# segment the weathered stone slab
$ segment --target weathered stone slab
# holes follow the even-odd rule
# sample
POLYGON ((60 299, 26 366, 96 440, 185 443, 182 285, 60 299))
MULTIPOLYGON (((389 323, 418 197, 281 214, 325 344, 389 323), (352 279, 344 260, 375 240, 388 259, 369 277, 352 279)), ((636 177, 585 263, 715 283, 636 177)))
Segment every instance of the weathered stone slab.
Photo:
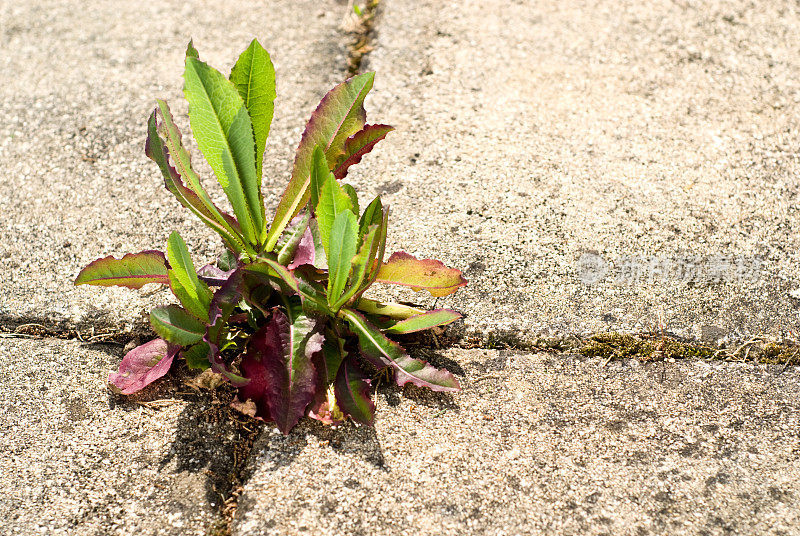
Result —
POLYGON ((739 339, 755 334, 785 335, 798 329, 798 300, 787 294, 798 287, 798 161, 795 148, 800 144, 800 55, 792 38, 800 28, 796 6, 790 0, 755 4, 741 0, 701 2, 637 2, 633 1, 519 2, 391 0, 382 3, 365 69, 378 72, 369 107, 370 121, 390 123, 397 127, 355 173, 353 181, 368 194, 383 193, 393 208, 390 236, 394 247, 425 257, 438 257, 465 270, 471 284, 454 297, 438 301, 467 312, 467 329, 479 333, 517 331, 523 338, 613 330, 665 330, 689 336, 717 333, 712 339, 739 339))
POLYGON ((793 534, 800 521, 800 453, 797 432, 800 421, 800 375, 796 369, 715 362, 641 363, 636 361, 612 362, 568 356, 480 350, 450 350, 438 360, 458 373, 465 391, 451 398, 418 391, 379 390, 376 428, 344 426, 336 431, 306 420, 287 437, 266 433, 254 445, 249 465, 250 476, 241 499, 232 534, 239 536, 278 534, 455 534, 591 534, 793 534))
MULTIPOLYGON (((0 209, 4 215, 0 228, 0 266, 5 278, 0 296, 0 319, 10 323, 33 320, 49 324, 120 329, 142 320, 142 314, 166 292, 152 296, 127 290, 75 289, 71 284, 80 268, 97 257, 163 248, 170 231, 180 231, 199 260, 215 258, 221 244, 167 193, 156 165, 143 155, 146 121, 157 97, 167 99, 186 140, 189 133, 187 108, 182 96, 183 53, 191 36, 203 59, 226 72, 254 36, 270 51, 277 71, 278 99, 267 153, 264 186, 268 207, 274 206, 285 185, 303 125, 325 91, 346 77, 346 38, 339 29, 345 7, 334 0, 270 1, 266 2, 216 1, 190 2, 94 2, 90 7, 80 1, 7 2, 0 5, 0 154, 0 209)), ((221 195, 198 150, 192 150, 195 165, 204 171, 205 185, 221 195)))
POLYGON ((235 439, 228 423, 211 424, 197 415, 207 408, 171 398, 147 405, 115 400, 106 388, 107 373, 118 364, 120 349, 67 341, 11 339, 0 339, 0 449, 4 457, 0 469, 0 534, 25 536, 37 534, 60 535, 203 535, 219 521, 220 500, 208 471, 215 471, 224 479, 233 464, 233 453, 228 436, 235 439))

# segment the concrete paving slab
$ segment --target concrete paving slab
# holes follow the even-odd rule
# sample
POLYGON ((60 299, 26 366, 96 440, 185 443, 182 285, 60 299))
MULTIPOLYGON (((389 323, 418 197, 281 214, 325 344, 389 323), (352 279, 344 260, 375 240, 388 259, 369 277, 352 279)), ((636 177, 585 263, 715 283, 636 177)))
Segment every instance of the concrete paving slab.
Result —
POLYGON ((249 466, 250 477, 241 496, 232 534, 239 536, 278 534, 462 535, 559 534, 569 535, 632 534, 796 534, 800 518, 800 452, 797 432, 800 418, 800 375, 796 369, 712 362, 648 363, 625 361, 603 364, 603 360, 494 350, 449 350, 438 359, 458 373, 465 391, 455 396, 437 396, 421 391, 379 390, 376 428, 344 426, 336 431, 305 420, 288 437, 265 433, 254 445, 249 466))
POLYGON ((38 534, 59 535, 204 535, 218 522, 221 506, 217 478, 227 479, 233 465, 235 432, 229 422, 216 423, 202 417, 211 410, 182 400, 163 399, 148 406, 114 398, 106 388, 107 372, 118 364, 120 349, 68 341, 12 339, 0 338, 0 449, 3 453, 0 476, 0 534, 22 536, 38 534))
POLYGON ((389 236, 395 247, 423 257, 436 257, 465 270, 470 286, 440 303, 467 312, 467 329, 479 334, 511 332, 524 338, 603 331, 665 330, 684 336, 709 336, 713 341, 743 339, 755 334, 797 335, 799 301, 788 294, 798 287, 800 139, 800 44, 790 37, 800 30, 800 14, 791 0, 755 4, 742 0, 691 2, 638 2, 625 0, 542 2, 388 0, 381 2, 372 44, 362 69, 377 71, 375 89, 367 103, 370 120, 390 123, 397 127, 353 175, 353 182, 368 195, 382 192, 394 208, 389 236))
MULTIPOLYGON (((166 192, 157 167, 143 155, 146 121, 157 97, 167 98, 186 139, 189 131, 182 91, 183 53, 191 36, 204 59, 226 72, 254 36, 270 51, 277 71, 278 100, 267 152, 264 189, 270 207, 276 204, 290 172, 295 148, 306 120, 326 90, 346 77, 346 37, 338 30, 346 7, 335 0, 251 2, 238 1, 92 2, 46 0, 41 2, 0 2, 0 144, 0 208, 5 216, 0 224, 0 265, 5 278, 0 299, 0 318, 10 323, 29 320, 52 325, 130 328, 162 295, 151 296, 133 291, 73 288, 72 281, 81 267, 98 257, 164 247, 170 231, 179 229, 198 259, 213 259, 220 247, 218 241, 166 192)), ((205 172, 206 185, 220 193, 198 150, 193 150, 193 163, 205 172)))

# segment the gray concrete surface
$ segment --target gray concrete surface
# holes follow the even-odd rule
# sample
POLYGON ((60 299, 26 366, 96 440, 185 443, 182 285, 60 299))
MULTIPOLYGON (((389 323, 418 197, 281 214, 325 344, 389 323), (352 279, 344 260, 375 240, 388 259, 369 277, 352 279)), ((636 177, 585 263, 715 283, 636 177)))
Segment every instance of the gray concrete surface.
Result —
POLYGON ((797 335, 799 302, 787 294, 800 286, 798 193, 800 130, 800 43, 796 38, 800 22, 796 2, 785 0, 754 3, 742 0, 634 2, 625 0, 538 2, 387 0, 382 2, 373 45, 363 67, 378 72, 368 108, 372 118, 398 127, 364 163, 354 181, 367 195, 382 191, 393 208, 390 236, 394 246, 419 255, 437 257, 465 270, 471 285, 451 298, 439 302, 467 312, 467 329, 480 334, 510 332, 523 338, 614 330, 665 330, 688 336, 715 333, 717 338, 744 339, 755 334, 797 335), (592 286, 581 281, 583 254, 597 255, 607 262, 607 276, 592 286))
POLYGON ((0 450, 3 454, 0 469, 0 533, 7 535, 204 535, 218 518, 219 497, 215 495, 205 470, 219 469, 230 460, 224 440, 218 440, 219 426, 201 425, 195 414, 197 408, 176 399, 147 406, 114 399, 106 389, 107 372, 118 363, 121 348, 83 345, 77 342, 15 339, 0 339, 0 450), (205 439, 198 441, 196 435, 205 434, 205 439))
POLYGON ((798 534, 800 523, 800 439, 800 375, 795 369, 704 362, 664 363, 612 362, 603 368, 603 360, 480 350, 450 350, 439 358, 458 374, 465 391, 454 396, 434 396, 423 391, 379 391, 375 429, 346 426, 336 430, 305 421, 287 437, 266 433, 254 444, 248 478, 232 533, 237 536, 279 534, 452 535, 477 534, 646 535, 798 534))
MULTIPOLYGON (((349 178, 366 199, 379 192, 392 207, 391 247, 462 268, 471 285, 437 303, 466 312, 465 331, 485 338, 494 333, 518 339, 612 330, 664 330, 725 344, 757 334, 794 337, 798 328, 798 227, 799 57, 797 5, 787 0, 678 2, 534 2, 382 0, 363 70, 378 70, 368 120, 398 127, 349 178), (585 263, 601 259, 605 275, 585 263)), ((380 389, 376 429, 347 426, 333 430, 306 421, 286 439, 265 429, 250 458, 233 534, 297 533, 430 534, 799 534, 798 370, 729 363, 611 363, 560 356, 450 349, 431 359, 456 373, 466 389, 453 397, 380 389)), ((0 206, 5 216, 0 224, 0 325, 28 322, 117 333, 141 326, 149 306, 170 296, 117 289, 72 288, 71 281, 82 266, 97 257, 162 247, 170 231, 179 229, 199 261, 213 258, 219 243, 164 192, 157 168, 143 154, 144 124, 155 97, 166 97, 188 135, 180 78, 183 50, 191 35, 204 58, 225 71, 254 35, 271 51, 278 73, 278 102, 267 154, 264 191, 269 211, 282 191, 305 119, 326 90, 345 76, 348 37, 339 30, 346 2, 60 2, 0 2, 0 206)), ((234 429, 202 404, 181 399, 176 385, 167 381, 159 409, 109 397, 104 380, 122 356, 120 348, 0 338, 0 486, 0 532, 11 534, 203 534, 218 521, 218 491, 241 455, 234 429)), ((377 293, 433 304, 422 295, 382 290, 377 293)), ((206 169, 195 149, 195 166, 206 169)))
MULTIPOLYGON (((74 288, 71 284, 81 267, 98 257, 164 247, 170 231, 179 230, 200 261, 213 259, 220 247, 218 240, 166 192, 158 167, 144 156, 145 123, 157 97, 166 98, 188 142, 187 107, 182 96, 183 52, 191 36, 203 59, 227 73, 238 55, 255 36, 271 53, 277 71, 278 99, 266 159, 264 190, 268 204, 275 205, 290 172, 295 148, 307 118, 326 91, 346 76, 346 42, 339 29, 344 9, 335 1, 229 2, 231 1, 147 2, 0 2, 0 160, 0 208, 5 216, 0 224, 0 265, 5 278, 0 300, 0 318, 10 322, 33 320, 44 324, 130 330, 156 300, 167 299, 166 292, 153 296, 125 289, 74 288)), ((208 189, 221 193, 198 150, 193 150, 193 163, 205 173, 208 189)))

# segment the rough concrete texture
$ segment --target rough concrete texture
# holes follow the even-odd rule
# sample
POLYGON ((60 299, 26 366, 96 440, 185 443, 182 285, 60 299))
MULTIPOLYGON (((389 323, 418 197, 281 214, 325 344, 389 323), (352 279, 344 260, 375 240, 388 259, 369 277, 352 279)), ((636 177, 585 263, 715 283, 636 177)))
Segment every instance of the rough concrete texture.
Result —
POLYGON ((626 1, 512 2, 409 0, 381 1, 371 52, 362 67, 378 72, 368 107, 370 119, 398 127, 354 175, 353 182, 368 195, 383 193, 393 209, 390 237, 395 247, 422 256, 436 257, 465 270, 471 285, 453 297, 438 302, 467 312, 467 329, 481 334, 510 332, 525 338, 613 330, 667 330, 681 335, 741 339, 756 334, 785 335, 798 329, 798 301, 787 294, 800 286, 798 186, 800 131, 800 42, 794 38, 800 25, 796 1, 626 1), (598 274, 580 261, 583 254, 601 256, 607 272, 596 284, 583 283, 598 274))
MULTIPOLYGON (((166 291, 153 296, 124 289, 73 288, 72 282, 82 266, 99 257, 151 249, 163 249, 170 231, 179 230, 195 254, 196 262, 212 260, 219 251, 221 242, 166 192, 158 167, 144 156, 145 123, 157 97, 167 99, 188 144, 189 138, 187 107, 182 96, 183 53, 191 36, 204 59, 227 74, 239 54, 255 36, 271 53, 277 72, 278 94, 275 116, 265 159, 264 190, 269 206, 275 205, 290 172, 295 148, 306 120, 326 90, 346 77, 346 40, 339 29, 344 8, 334 0, 240 2, 203 0, 184 2, 92 2, 91 7, 76 1, 0 2, 0 160, 0 208, 5 216, 0 224, 0 264, 5 280, 0 298, 0 318, 10 324, 30 320, 46 324, 128 330, 156 300, 167 299, 166 291)), ((222 194, 198 151, 189 149, 210 190, 222 194)), ((225 206, 221 195, 215 198, 225 206)))
POLYGON ((379 390, 376 428, 345 427, 335 430, 305 421, 287 437, 265 433, 255 444, 250 461, 251 476, 240 499, 233 534, 243 536, 274 534, 453 534, 511 535, 516 534, 674 534, 797 534, 800 521, 800 468, 797 430, 800 423, 800 375, 796 370, 705 362, 663 363, 613 362, 604 367, 602 360, 481 350, 451 350, 439 359, 458 373, 465 391, 451 398, 413 389, 404 395, 394 390, 379 390))
POLYGON ((50 340, 0 339, 0 451, 4 452, 0 473, 0 534, 9 535, 203 535, 218 521, 221 498, 215 489, 216 482, 206 473, 211 470, 226 479, 233 466, 232 442, 235 436, 228 423, 212 423, 200 415, 208 408, 172 398, 144 405, 116 398, 106 390, 107 372, 118 364, 120 348, 50 340))

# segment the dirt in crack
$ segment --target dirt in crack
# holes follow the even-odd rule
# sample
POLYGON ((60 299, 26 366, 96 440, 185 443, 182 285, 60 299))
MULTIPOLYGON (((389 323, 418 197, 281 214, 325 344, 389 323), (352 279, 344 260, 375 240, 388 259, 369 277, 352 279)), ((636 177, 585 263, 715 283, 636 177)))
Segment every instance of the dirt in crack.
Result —
POLYGON ((371 42, 379 6, 381 0, 367 0, 365 4, 356 11, 354 5, 359 6, 359 2, 351 0, 348 4, 349 12, 343 24, 344 29, 354 37, 348 48, 348 76, 353 76, 359 73, 364 56, 373 49, 371 42))
POLYGON ((226 536, 231 534, 231 529, 244 483, 244 471, 252 448, 263 427, 258 421, 237 411, 230 406, 235 394, 235 389, 217 375, 208 370, 199 374, 181 363, 176 366, 164 381, 152 385, 132 396, 117 395, 114 399, 119 406, 143 405, 157 410, 164 400, 176 399, 188 402, 178 418, 174 440, 167 455, 160 463, 162 470, 168 466, 174 471, 203 474, 205 478, 205 501, 216 509, 219 518, 207 529, 207 536, 226 536))

